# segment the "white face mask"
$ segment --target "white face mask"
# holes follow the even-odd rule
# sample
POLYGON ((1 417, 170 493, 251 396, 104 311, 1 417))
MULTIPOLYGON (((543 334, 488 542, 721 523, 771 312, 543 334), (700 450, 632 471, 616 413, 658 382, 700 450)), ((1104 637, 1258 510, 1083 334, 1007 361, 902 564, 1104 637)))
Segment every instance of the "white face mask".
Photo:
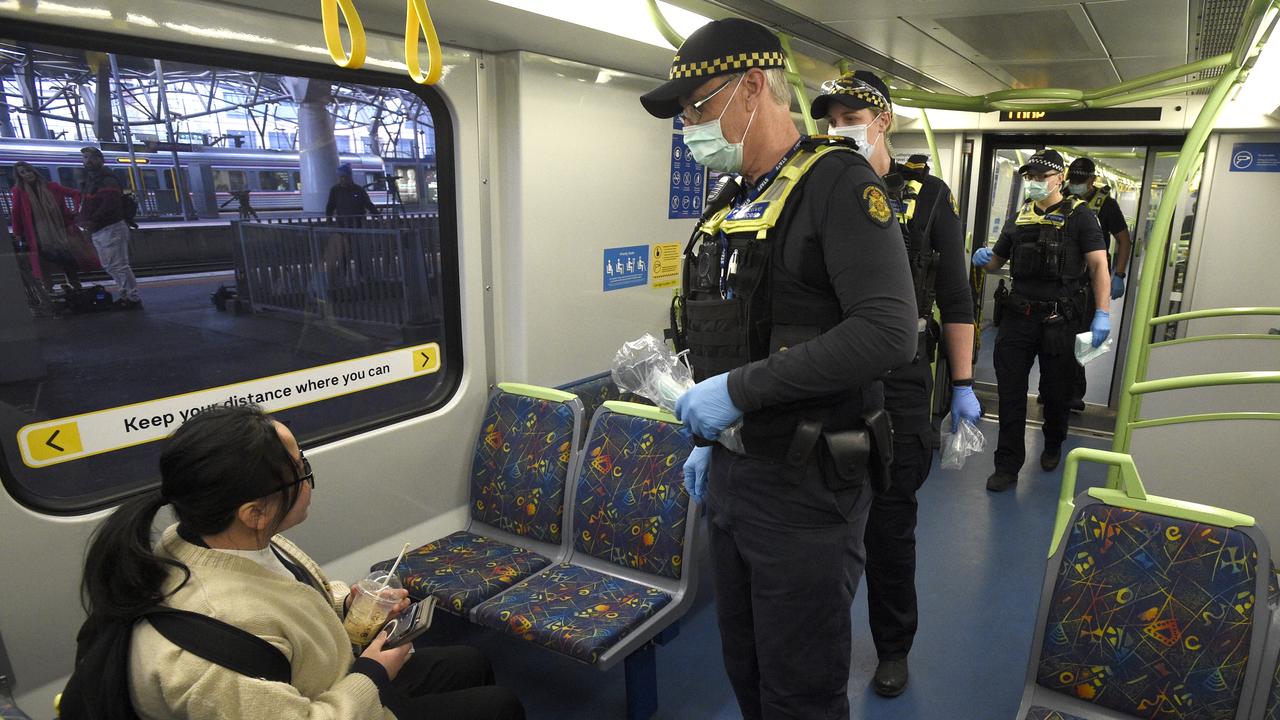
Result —
POLYGON ((858 152, 870 162, 874 148, 879 142, 884 133, 873 142, 868 142, 868 134, 870 126, 878 120, 882 113, 873 118, 869 123, 862 125, 838 126, 831 126, 829 130, 830 134, 846 137, 855 141, 858 146, 858 152))

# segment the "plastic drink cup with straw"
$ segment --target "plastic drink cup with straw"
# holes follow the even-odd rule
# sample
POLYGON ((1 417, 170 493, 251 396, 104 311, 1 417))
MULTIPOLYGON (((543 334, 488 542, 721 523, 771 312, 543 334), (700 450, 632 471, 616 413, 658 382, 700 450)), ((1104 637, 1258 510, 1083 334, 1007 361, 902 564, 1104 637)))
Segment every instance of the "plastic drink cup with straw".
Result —
POLYGON ((353 598, 344 620, 344 627, 353 645, 363 647, 369 644, 389 619, 390 614, 400 601, 400 595, 392 591, 401 589, 401 583, 394 572, 410 545, 405 544, 397 560, 388 571, 375 571, 355 584, 353 598))

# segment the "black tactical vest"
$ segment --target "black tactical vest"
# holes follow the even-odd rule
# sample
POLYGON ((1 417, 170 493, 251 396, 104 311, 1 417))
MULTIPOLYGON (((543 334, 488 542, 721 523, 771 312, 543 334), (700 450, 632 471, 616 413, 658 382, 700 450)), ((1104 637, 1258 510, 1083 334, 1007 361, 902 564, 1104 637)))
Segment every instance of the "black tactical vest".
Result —
POLYGON ((1085 201, 1075 197, 1067 197, 1055 210, 1042 215, 1035 212, 1033 203, 1029 200, 1024 203, 1015 221, 1016 226, 1011 260, 1011 275, 1014 280, 1061 282, 1070 290, 1076 289, 1084 280, 1087 268, 1082 249, 1076 239, 1065 231, 1071 215, 1085 201))

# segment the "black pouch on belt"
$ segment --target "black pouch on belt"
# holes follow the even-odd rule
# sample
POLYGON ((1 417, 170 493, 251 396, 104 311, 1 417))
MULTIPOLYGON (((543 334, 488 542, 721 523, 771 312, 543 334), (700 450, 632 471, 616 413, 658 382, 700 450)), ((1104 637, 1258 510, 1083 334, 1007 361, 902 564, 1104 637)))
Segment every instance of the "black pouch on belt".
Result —
POLYGON ((994 293, 993 301, 992 318, 991 324, 998 327, 1002 321, 1006 303, 1010 294, 1004 279, 1001 279, 994 293))
POLYGON ((893 458, 892 431, 889 416, 882 408, 867 412, 862 417, 862 426, 854 429, 823 433, 823 437, 836 470, 835 477, 828 477, 829 489, 834 491, 856 486, 866 478, 876 493, 885 493, 888 489, 891 478, 890 469, 893 458))

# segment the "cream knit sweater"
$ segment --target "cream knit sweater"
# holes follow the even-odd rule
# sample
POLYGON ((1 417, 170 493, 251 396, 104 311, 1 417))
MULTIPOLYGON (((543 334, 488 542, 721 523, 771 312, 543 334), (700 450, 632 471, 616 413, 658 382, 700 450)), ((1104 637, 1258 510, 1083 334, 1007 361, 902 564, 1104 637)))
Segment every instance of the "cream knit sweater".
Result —
MULTIPOLYGON (((165 531, 156 551, 181 562, 192 571, 189 581, 165 602, 169 606, 210 616, 250 632, 277 647, 290 661, 293 682, 288 684, 247 677, 182 650, 159 634, 148 622, 139 622, 133 631, 130 670, 132 697, 137 714, 148 720, 168 720, 172 718, 246 720, 287 719, 395 720, 395 716, 381 705, 376 684, 366 675, 348 672, 352 663, 351 645, 339 617, 349 588, 340 583, 330 583, 310 557, 280 535, 272 539, 275 546, 317 580, 315 588, 271 572, 251 560, 191 544, 178 537, 175 524, 165 531)), ((174 568, 166 585, 168 591, 179 584, 183 574, 174 568)))

